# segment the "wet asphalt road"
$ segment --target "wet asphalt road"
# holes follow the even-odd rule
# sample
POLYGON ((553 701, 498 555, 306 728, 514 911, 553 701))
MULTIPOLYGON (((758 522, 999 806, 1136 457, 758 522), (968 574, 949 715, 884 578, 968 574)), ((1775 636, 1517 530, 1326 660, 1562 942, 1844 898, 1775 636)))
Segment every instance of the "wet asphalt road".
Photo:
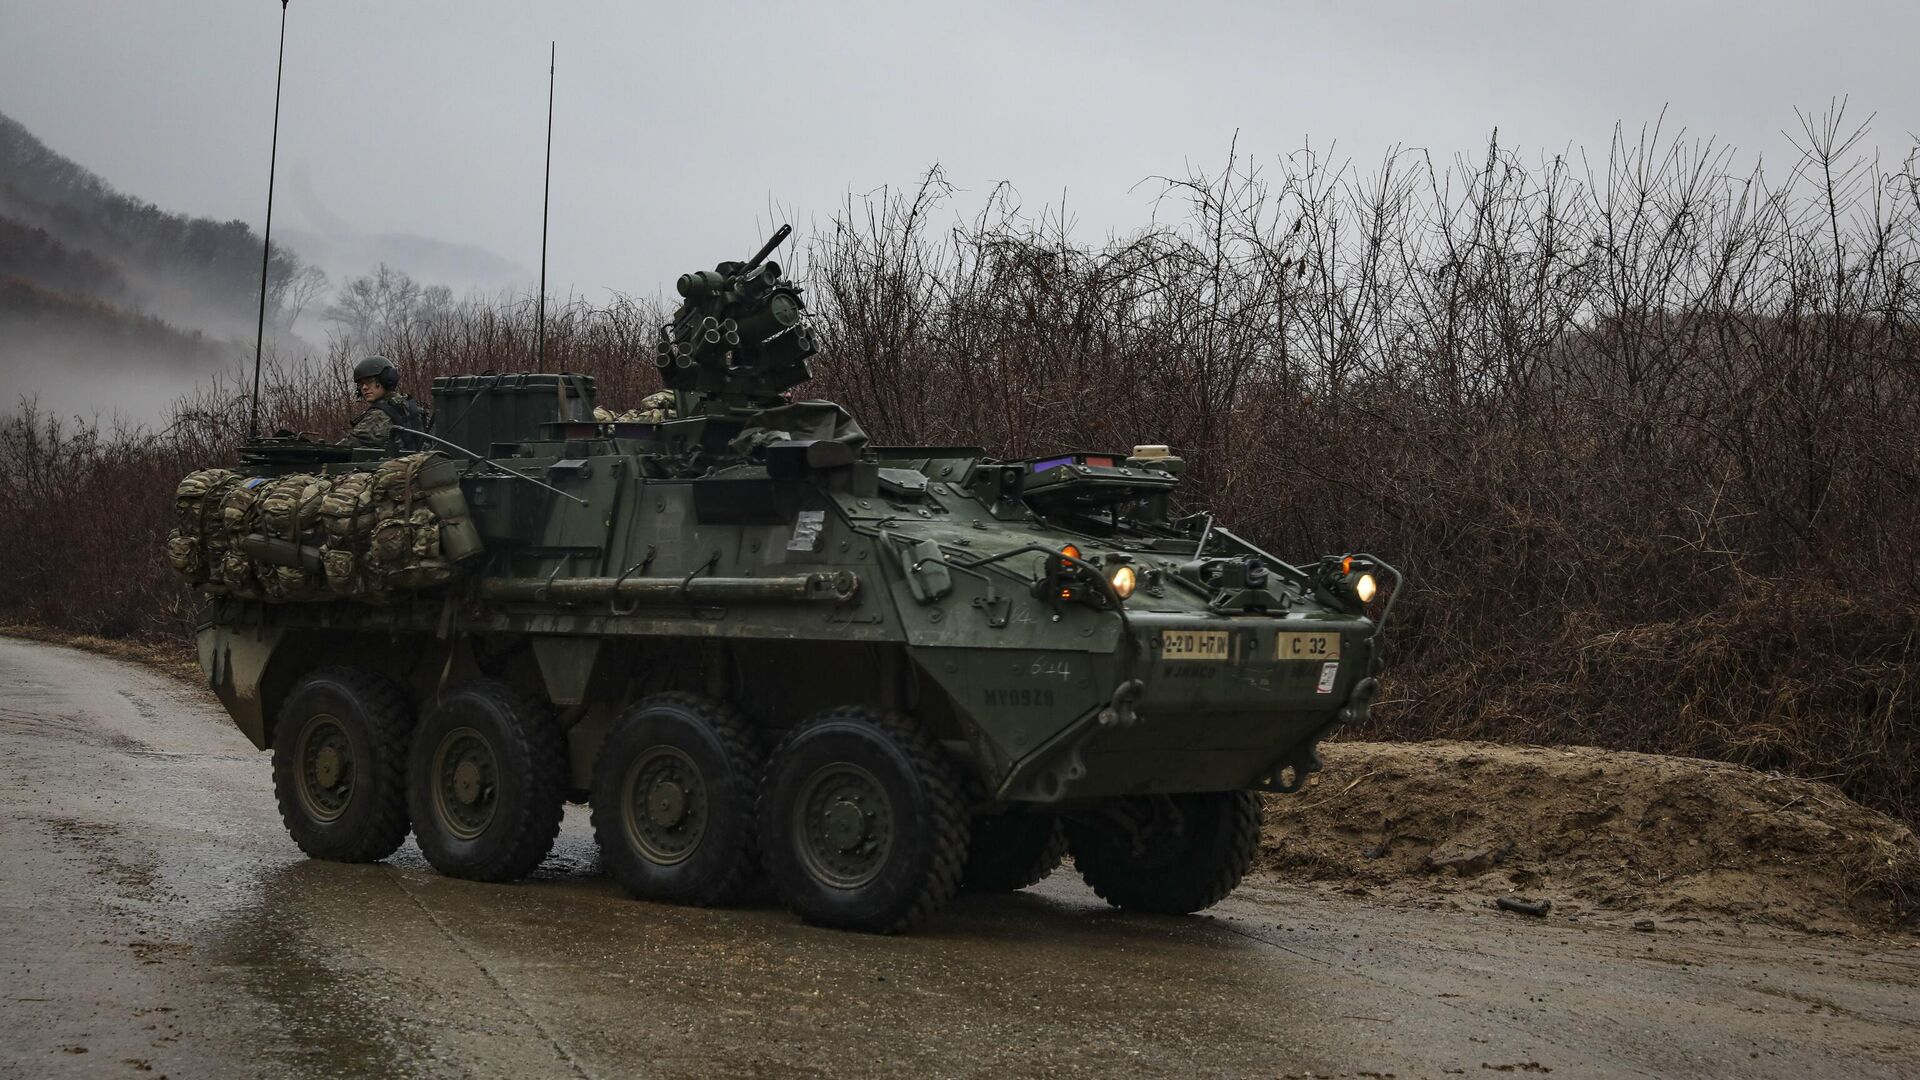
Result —
POLYGON ((1920 1073, 1920 952, 1909 939, 1862 943, 1665 929, 1652 934, 1485 913, 1404 910, 1267 881, 1251 882, 1210 917, 1168 919, 1111 912, 1066 871, 1024 895, 963 899, 927 929, 899 939, 806 928, 781 909, 695 910, 630 902, 598 874, 584 811, 575 808, 537 881, 498 887, 438 878, 410 845, 384 866, 307 862, 284 836, 270 795, 268 767, 204 695, 144 669, 68 650, 0 637, 0 1074, 11 1076, 1003 1076, 1573 1076, 1914 1076, 1920 1073))

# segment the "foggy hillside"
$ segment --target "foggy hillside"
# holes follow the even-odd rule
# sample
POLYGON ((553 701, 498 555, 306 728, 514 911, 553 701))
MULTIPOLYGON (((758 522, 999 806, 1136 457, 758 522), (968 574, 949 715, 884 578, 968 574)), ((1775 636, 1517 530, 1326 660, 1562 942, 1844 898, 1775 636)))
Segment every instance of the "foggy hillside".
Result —
MULTIPOLYGON (((0 386, 7 398, 36 397, 51 411, 126 415, 137 421, 156 419, 178 393, 250 353, 257 314, 261 237, 244 221, 222 222, 170 212, 117 191, 97 175, 51 149, 17 122, 0 113, 0 386)), ((283 332, 301 304, 311 301, 324 279, 277 243, 269 267, 269 329, 283 332)))
MULTIPOLYGON (((0 405, 33 397, 47 413, 126 418, 142 424, 165 419, 172 401, 216 373, 230 373, 251 362, 259 299, 261 238, 245 220, 221 221, 175 213, 116 190, 99 176, 49 147, 16 121, 0 113, 0 405)), ((483 248, 404 233, 362 234, 329 212, 296 167, 287 185, 296 222, 304 218, 313 228, 276 229, 268 281, 267 352, 292 360, 326 353, 333 337, 363 337, 369 320, 398 316, 364 309, 394 291, 446 304, 453 288, 496 294, 526 289, 532 277, 523 267, 483 248), (413 279, 446 284, 423 288, 413 279)))
MULTIPOLYGON (((287 213, 286 225, 276 229, 276 236, 299 254, 305 262, 324 271, 336 283, 386 267, 402 269, 409 276, 464 292, 496 293, 529 291, 537 278, 535 272, 486 248, 466 243, 449 242, 407 232, 364 232, 333 211, 315 187, 307 169, 295 161, 283 171, 279 196, 287 213)), ((321 313, 309 307, 308 318, 317 318, 321 313)))

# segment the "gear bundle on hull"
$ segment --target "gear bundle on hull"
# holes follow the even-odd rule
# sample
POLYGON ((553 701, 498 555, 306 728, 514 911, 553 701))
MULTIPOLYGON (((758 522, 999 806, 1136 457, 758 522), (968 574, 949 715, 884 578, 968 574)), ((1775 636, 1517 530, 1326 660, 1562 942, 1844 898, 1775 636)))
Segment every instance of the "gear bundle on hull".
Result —
POLYGON ((418 453, 384 461, 371 471, 256 477, 221 468, 199 470, 186 476, 177 487, 175 504, 183 523, 168 536, 165 553, 172 568, 211 594, 280 601, 354 600, 378 603, 387 593, 426 590, 452 582, 461 564, 482 552, 480 538, 468 519, 466 502, 458 483, 459 463, 439 453, 418 453))

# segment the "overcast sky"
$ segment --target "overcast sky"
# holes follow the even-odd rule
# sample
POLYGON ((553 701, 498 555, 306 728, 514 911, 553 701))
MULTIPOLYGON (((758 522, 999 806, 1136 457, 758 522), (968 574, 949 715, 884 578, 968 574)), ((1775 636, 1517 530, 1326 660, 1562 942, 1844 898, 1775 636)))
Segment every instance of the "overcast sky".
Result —
MULTIPOLYGON (((1086 241, 1142 225, 1151 213, 1149 175, 1220 164, 1237 129, 1242 150, 1269 162, 1310 138, 1367 164, 1396 143, 1448 154, 1481 146, 1491 128, 1526 148, 1604 147, 1616 119, 1636 126, 1668 109, 1668 124, 1779 159, 1795 112, 1851 94, 1853 116, 1878 111, 1877 140, 1901 148, 1920 127, 1920 3, 1459 2, 922 4, 397 2, 291 0, 276 226, 415 234, 482 247, 532 271, 537 268, 548 41, 559 48, 550 275, 554 292, 654 294, 681 271, 749 254, 777 206, 804 232, 853 192, 910 183, 934 161, 975 195, 1005 178, 1032 207, 1066 197, 1086 241)), ((254 222, 263 217, 279 6, 274 0, 0 0, 0 108, 122 190, 174 210, 254 222)))

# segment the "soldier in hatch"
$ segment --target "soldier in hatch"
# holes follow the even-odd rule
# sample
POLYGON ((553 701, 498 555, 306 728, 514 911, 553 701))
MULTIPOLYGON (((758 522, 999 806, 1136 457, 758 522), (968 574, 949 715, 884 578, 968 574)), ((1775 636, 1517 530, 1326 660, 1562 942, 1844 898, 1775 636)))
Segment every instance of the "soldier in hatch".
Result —
POLYGON ((427 413, 414 399, 397 391, 399 373, 392 360, 376 355, 363 359, 353 370, 359 398, 369 407, 352 422, 349 441, 355 445, 384 449, 394 453, 414 452, 423 448, 424 439, 396 428, 424 431, 427 425, 427 413))

